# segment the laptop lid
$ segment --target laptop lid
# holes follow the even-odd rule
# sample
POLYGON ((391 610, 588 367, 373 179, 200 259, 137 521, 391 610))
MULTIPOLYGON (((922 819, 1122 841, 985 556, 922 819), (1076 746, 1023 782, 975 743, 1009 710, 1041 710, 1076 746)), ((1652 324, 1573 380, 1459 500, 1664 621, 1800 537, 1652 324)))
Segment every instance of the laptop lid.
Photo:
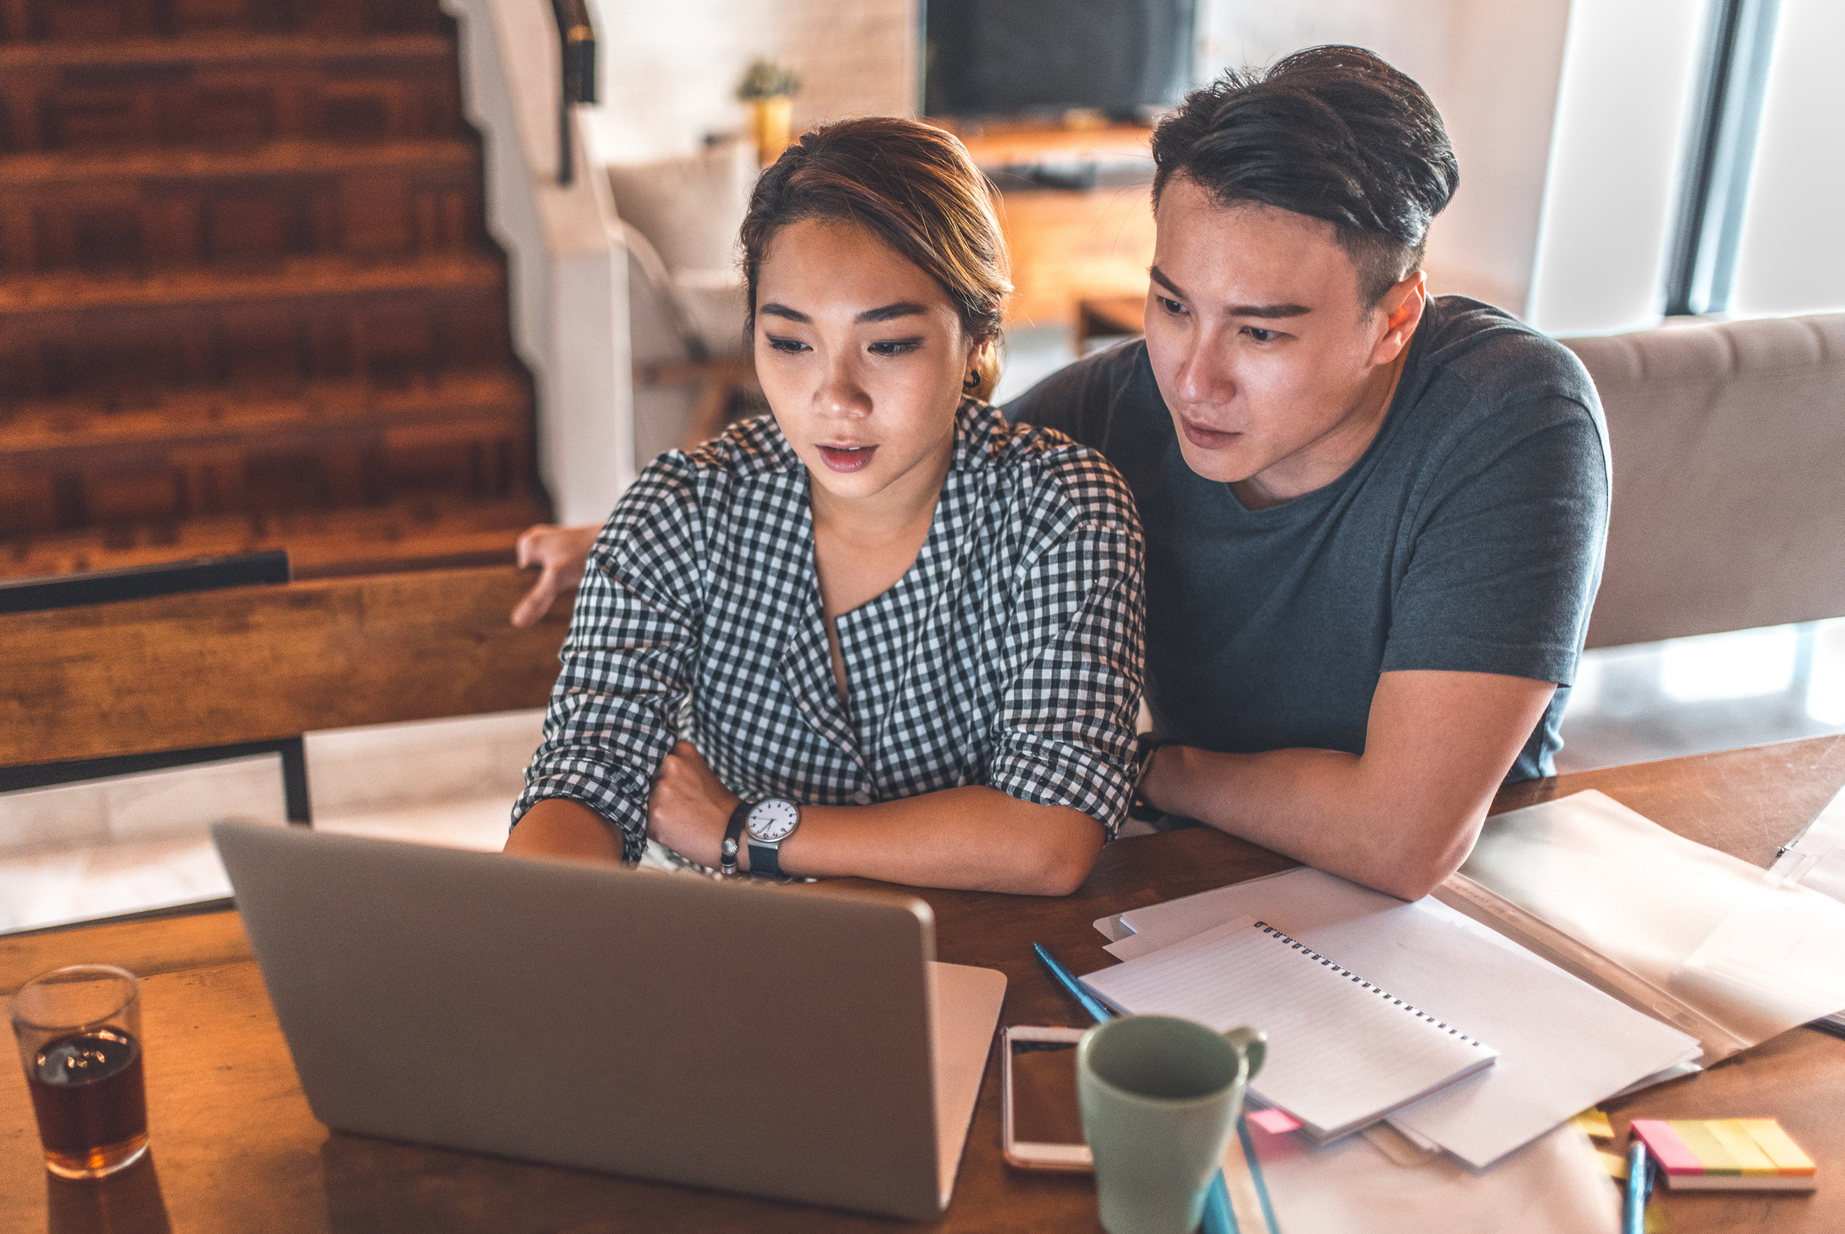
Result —
POLYGON ((1003 996, 1004 976, 991 970, 932 965, 933 917, 926 902, 894 894, 727 883, 575 862, 512 857, 234 822, 212 829, 311 1110, 328 1126, 354 1133, 918 1219, 933 1217, 947 1204, 1003 996))

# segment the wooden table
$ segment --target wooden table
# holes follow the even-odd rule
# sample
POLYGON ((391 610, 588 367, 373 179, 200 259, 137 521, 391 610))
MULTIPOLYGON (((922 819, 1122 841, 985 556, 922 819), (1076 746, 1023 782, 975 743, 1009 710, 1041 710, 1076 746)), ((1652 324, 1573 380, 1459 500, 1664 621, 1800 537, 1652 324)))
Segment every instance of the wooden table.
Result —
MULTIPOLYGON (((0 991, 57 963, 114 961, 146 975, 144 1021, 152 1151, 145 1163, 99 1184, 63 1183, 43 1171, 22 1073, 11 1063, 0 1067, 0 1230, 64 1234, 266 1231, 492 1231, 852 1231, 914 1228, 902 1223, 330 1133, 309 1115, 236 915, 229 912, 0 939, 0 991)), ((1062 901, 932 891, 941 958, 1001 968, 1010 981, 1004 1016, 1007 1023, 1081 1023, 1080 1018, 1030 960, 1029 942, 1045 941, 1080 973, 1107 963, 1094 918, 1284 868, 1291 862, 1202 828, 1124 841, 1107 849, 1081 891, 1062 901)), ((1692 1078, 1656 1088, 1613 1105, 1618 1131, 1630 1117, 1776 1116, 1820 1164, 1822 1188, 1812 1195, 1664 1194, 1672 1234, 1719 1230, 1838 1231, 1845 1223, 1845 1042, 1800 1028, 1692 1078)), ((1506 790, 1496 808, 1511 808, 1586 788, 1599 788, 1670 829, 1762 865, 1845 783, 1845 736, 1579 774, 1506 790)), ((958 1231, 1097 1230, 1092 1184, 1085 1178, 1010 1171, 999 1158, 996 1055, 974 1121, 953 1204, 938 1228, 958 1231)))

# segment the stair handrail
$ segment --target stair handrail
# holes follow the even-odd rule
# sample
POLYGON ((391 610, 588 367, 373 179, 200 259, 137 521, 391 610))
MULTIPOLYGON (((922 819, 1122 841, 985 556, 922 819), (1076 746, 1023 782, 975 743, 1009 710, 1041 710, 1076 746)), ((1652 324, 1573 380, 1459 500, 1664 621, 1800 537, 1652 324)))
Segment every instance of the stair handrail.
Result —
POLYGON ((572 108, 580 104, 597 103, 596 74, 597 43, 592 17, 586 0, 551 0, 560 42, 559 152, 557 178, 560 185, 569 186, 574 180, 573 140, 571 128, 572 108))

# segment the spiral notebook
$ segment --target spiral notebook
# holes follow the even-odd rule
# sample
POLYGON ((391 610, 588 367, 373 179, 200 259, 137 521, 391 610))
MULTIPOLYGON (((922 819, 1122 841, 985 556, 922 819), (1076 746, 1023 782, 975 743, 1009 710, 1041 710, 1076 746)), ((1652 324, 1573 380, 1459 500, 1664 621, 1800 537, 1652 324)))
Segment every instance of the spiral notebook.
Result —
POLYGON ((1264 922, 1245 917, 1179 943, 1084 977, 1082 982, 1101 999, 1123 1012, 1172 1014, 1197 1020, 1221 1032, 1245 1024, 1268 1033, 1268 1059, 1248 1090, 1257 1100, 1290 1112, 1316 1140, 1327 1140, 1367 1126, 1393 1111, 1493 1065, 1498 1053, 1455 1026, 1394 996, 1264 922))

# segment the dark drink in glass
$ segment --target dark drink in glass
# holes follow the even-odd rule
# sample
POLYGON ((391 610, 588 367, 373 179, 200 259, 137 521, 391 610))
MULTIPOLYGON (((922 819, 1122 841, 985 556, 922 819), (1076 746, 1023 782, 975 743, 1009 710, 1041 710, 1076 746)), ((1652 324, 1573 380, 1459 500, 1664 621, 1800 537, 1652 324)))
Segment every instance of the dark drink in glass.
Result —
POLYGON ((25 983, 10 1001, 10 1012, 50 1172, 69 1179, 99 1178, 125 1168, 145 1154, 148 1140, 137 979, 123 969, 100 965, 80 965, 55 970, 25 983))
POLYGON ((118 1169, 140 1155, 147 1143, 145 1097, 139 1041, 122 1029, 106 1027, 53 1041, 37 1052, 27 1078, 49 1168, 65 1177, 90 1177, 118 1169))

